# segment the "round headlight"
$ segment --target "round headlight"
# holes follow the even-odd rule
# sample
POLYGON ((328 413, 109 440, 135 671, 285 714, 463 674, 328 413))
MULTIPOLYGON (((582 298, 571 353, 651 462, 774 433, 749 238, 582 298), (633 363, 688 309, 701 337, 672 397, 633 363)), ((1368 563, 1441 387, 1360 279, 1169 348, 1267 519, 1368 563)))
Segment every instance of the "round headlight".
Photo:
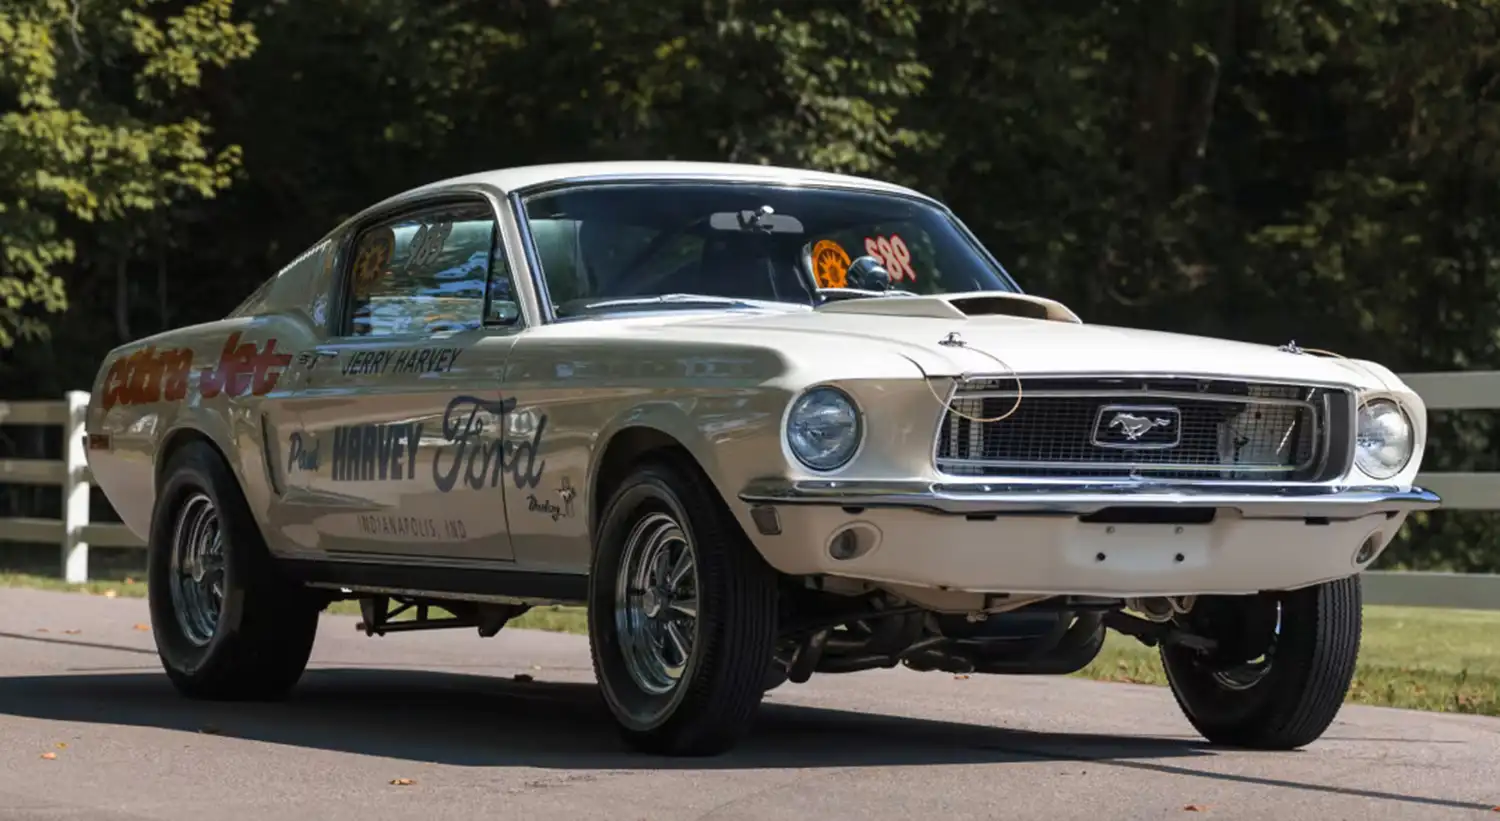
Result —
POLYGON ((1413 432, 1411 424, 1405 413, 1393 402, 1386 400, 1375 400, 1361 405, 1357 420, 1355 463, 1362 472, 1373 478, 1382 480, 1391 478, 1405 468, 1413 453, 1413 432))
POLYGON ((807 467, 821 471, 834 470, 846 464, 857 450, 862 432, 861 418, 851 399, 841 391, 830 387, 818 387, 800 396, 791 407, 787 422, 786 439, 792 454, 807 467))

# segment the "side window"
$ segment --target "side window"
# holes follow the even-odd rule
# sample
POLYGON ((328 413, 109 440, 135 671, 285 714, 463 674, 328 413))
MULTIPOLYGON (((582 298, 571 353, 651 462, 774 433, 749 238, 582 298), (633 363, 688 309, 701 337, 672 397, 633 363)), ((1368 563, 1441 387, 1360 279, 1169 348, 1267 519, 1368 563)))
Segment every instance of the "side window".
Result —
POLYGON ((485 321, 486 289, 492 287, 490 321, 509 325, 519 319, 507 265, 497 237, 496 221, 487 203, 463 204, 429 207, 364 229, 353 244, 348 282, 350 290, 349 335, 369 337, 452 333, 479 327, 485 321))

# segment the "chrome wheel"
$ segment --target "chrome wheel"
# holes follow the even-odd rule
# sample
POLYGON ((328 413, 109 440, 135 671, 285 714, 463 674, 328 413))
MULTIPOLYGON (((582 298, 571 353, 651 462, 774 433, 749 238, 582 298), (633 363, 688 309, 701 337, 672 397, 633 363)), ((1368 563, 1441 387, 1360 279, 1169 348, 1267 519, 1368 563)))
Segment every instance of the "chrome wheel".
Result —
POLYGON ((1309 744, 1328 730, 1345 701, 1355 673, 1362 629, 1362 601, 1360 579, 1355 575, 1311 586, 1252 597, 1208 597, 1193 608, 1193 633, 1220 639, 1222 644, 1209 653, 1172 643, 1162 647, 1161 658, 1172 693, 1187 719, 1209 742, 1256 749, 1290 750, 1309 744))
POLYGON ((1281 632, 1282 623, 1282 608, 1279 602, 1275 604, 1276 619, 1271 642, 1261 656, 1226 670, 1214 672, 1212 677, 1220 686, 1233 691, 1242 691, 1254 688, 1270 673, 1281 632))
POLYGON ((625 665, 632 680, 644 692, 656 697, 672 691, 687 671, 698 635, 698 574, 696 552, 679 522, 665 513, 649 513, 633 527, 625 541, 616 578, 615 624, 625 665))
POLYGON ((208 644, 215 634, 223 602, 225 584, 223 539, 217 511, 211 499, 205 494, 195 493, 180 508, 172 534, 170 567, 168 581, 173 610, 183 635, 194 644, 200 646, 208 644))
POLYGON ((1222 671, 1213 673, 1214 680, 1225 689, 1237 691, 1248 690, 1254 687, 1270 673, 1271 662, 1267 656, 1226 671, 1222 671))

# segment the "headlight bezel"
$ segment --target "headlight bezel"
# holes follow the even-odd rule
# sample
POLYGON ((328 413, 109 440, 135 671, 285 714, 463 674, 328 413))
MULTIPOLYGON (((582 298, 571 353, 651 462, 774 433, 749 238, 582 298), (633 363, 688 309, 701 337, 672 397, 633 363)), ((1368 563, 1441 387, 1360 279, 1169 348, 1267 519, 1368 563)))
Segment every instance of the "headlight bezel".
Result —
POLYGON ((788 404, 783 418, 781 436, 783 448, 801 468, 821 474, 836 473, 854 462, 864 448, 867 426, 863 409, 850 392, 836 385, 825 383, 819 383, 807 387, 799 392, 788 404), (838 461, 826 464, 815 463, 793 443, 793 427, 797 420, 799 408, 804 408, 815 396, 831 394, 848 406, 853 420, 853 431, 852 444, 838 461))
POLYGON ((1410 467, 1419 447, 1417 427, 1410 411, 1397 397, 1384 395, 1370 395, 1360 397, 1356 408, 1352 462, 1354 469, 1366 476, 1377 481, 1388 481, 1400 475, 1410 467), (1405 452, 1397 467, 1390 469, 1367 464, 1363 458, 1366 423, 1367 416, 1373 418, 1376 412, 1386 414, 1393 412, 1403 426, 1406 443, 1405 452))

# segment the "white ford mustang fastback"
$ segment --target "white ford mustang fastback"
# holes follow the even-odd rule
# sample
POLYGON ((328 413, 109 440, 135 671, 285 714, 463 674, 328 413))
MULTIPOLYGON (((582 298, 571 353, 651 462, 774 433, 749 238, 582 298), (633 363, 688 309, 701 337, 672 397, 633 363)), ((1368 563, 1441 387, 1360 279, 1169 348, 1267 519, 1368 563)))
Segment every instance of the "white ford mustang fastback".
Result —
POLYGON ((1173 691, 1191 723, 1212 742, 1283 750, 1313 742, 1331 723, 1351 682, 1361 632, 1360 572, 1381 554, 1411 511, 1437 507, 1438 497, 1414 485, 1426 435, 1425 404, 1386 367, 1304 351, 1085 324, 1063 304, 1024 293, 945 206, 911 190, 859 178, 769 167, 680 163, 600 163, 508 169, 430 184, 372 206, 324 236, 223 319, 159 334, 113 350, 97 375, 87 422, 91 469, 128 526, 149 542, 153 631, 168 676, 185 695, 203 698, 279 698, 306 666, 319 614, 332 600, 359 599, 367 633, 461 626, 488 637, 532 605, 584 604, 601 694, 631 745, 677 756, 723 752, 746 732, 766 690, 813 675, 893 667, 966 673, 1067 675, 1095 659, 1108 627, 1158 647, 1173 691), (419 619, 392 619, 415 604, 419 619))

